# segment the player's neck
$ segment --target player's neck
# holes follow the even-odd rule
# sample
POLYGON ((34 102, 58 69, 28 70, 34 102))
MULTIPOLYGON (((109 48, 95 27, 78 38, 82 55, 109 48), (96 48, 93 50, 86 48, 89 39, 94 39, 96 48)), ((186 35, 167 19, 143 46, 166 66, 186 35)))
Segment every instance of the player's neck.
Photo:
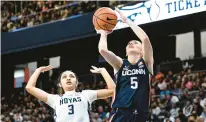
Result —
POLYGON ((70 95, 72 95, 77 91, 73 90, 71 91, 65 91, 65 94, 70 95))
POLYGON ((136 55, 128 55, 128 61, 132 64, 136 64, 139 60, 141 57, 142 56, 138 55, 134 54, 136 55))

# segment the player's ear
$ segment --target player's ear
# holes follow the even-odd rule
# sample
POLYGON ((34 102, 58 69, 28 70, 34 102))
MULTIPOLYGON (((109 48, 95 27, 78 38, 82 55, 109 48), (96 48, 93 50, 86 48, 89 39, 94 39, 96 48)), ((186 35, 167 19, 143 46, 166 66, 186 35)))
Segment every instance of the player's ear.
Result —
POLYGON ((140 56, 143 57, 143 49, 140 53, 140 56))
POLYGON ((77 87, 79 83, 77 79, 76 83, 76 87, 77 87))

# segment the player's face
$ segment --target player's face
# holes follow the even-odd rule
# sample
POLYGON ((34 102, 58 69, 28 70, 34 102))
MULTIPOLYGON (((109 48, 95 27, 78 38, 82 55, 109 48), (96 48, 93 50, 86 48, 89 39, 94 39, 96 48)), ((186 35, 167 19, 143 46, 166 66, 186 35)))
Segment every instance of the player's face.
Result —
POLYGON ((133 40, 129 42, 126 47, 126 52, 128 56, 130 53, 135 53, 139 54, 142 53, 142 45, 139 41, 133 40))
POLYGON ((66 90, 70 91, 75 89, 77 84, 77 80, 76 76, 73 72, 69 71, 67 71, 63 72, 63 74, 61 76, 61 84, 64 90, 66 90))

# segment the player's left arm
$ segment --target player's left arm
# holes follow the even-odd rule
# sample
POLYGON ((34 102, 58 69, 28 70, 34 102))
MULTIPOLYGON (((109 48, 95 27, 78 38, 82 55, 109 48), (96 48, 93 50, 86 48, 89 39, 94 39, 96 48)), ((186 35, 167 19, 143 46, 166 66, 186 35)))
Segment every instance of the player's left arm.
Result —
POLYGON ((97 90, 97 99, 102 99, 107 98, 112 96, 114 92, 116 86, 113 80, 105 68, 99 68, 92 66, 93 69, 89 70, 93 73, 100 73, 103 77, 106 82, 107 86, 107 89, 105 89, 97 90))
POLYGON ((131 28, 137 36, 138 36, 142 43, 142 48, 143 58, 145 62, 147 65, 147 67, 152 74, 153 74, 153 66, 154 62, 153 55, 153 49, 150 41, 149 38, 145 32, 138 26, 134 24, 131 20, 127 19, 126 23, 127 21, 127 23, 131 28))
POLYGON ((143 58, 145 61, 150 72, 153 74, 153 65, 154 61, 153 56, 153 49, 150 41, 148 36, 147 35, 144 31, 145 30, 143 30, 129 19, 125 17, 123 13, 117 8, 114 9, 119 13, 121 17, 123 22, 128 24, 129 26, 141 41, 142 42, 143 58))

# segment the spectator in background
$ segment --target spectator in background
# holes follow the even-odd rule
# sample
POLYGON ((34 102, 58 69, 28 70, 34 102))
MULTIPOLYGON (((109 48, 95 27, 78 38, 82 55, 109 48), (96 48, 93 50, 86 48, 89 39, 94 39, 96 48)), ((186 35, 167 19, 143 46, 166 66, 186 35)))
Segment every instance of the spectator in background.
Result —
POLYGON ((197 122, 206 122, 205 118, 200 116, 199 118, 198 116, 197 122))
MULTIPOLYGON (((106 119, 109 120, 109 116, 111 109, 110 111, 110 106, 106 105, 104 109, 104 110, 106 114, 106 119)), ((107 100, 108 100, 108 99, 107 98, 107 100)))
POLYGON ((198 99, 195 98, 193 101, 193 111, 195 111, 195 113, 199 116, 200 116, 203 110, 202 106, 201 108, 199 101, 198 103, 198 99))
POLYGON ((158 87, 163 91, 160 91, 160 99, 163 99, 163 94, 165 97, 169 97, 170 93, 170 90, 167 89, 167 85, 164 80, 163 82, 158 84, 158 87))
POLYGON ((94 113, 93 117, 92 122, 102 122, 102 119, 100 118, 98 113, 94 113))
MULTIPOLYGON (((203 111, 200 116, 200 117, 204 117, 206 119, 206 106, 204 109, 203 107, 203 111)), ((206 120, 205 120, 205 121, 206 121, 206 120)))
POLYGON ((166 77, 168 81, 173 80, 174 80, 173 74, 174 73, 170 70, 167 75, 166 77))
POLYGON ((17 112, 18 113, 14 114, 14 118, 15 122, 22 122, 23 120, 23 118, 21 114, 17 112))
POLYGON ((186 104, 183 109, 183 114, 187 117, 191 115, 192 113, 193 107, 189 100, 188 101, 187 99, 186 104))
POLYGON ((189 116, 187 120, 187 122, 196 122, 197 120, 197 115, 195 114, 193 114, 189 116))
POLYGON ((180 81, 178 79, 174 85, 174 90, 173 88, 172 93, 178 97, 180 99, 182 96, 183 91, 180 87, 180 81))
MULTIPOLYGON (((206 108, 206 97, 205 99, 203 94, 202 96, 204 97, 200 100, 200 104, 203 109, 206 108)), ((201 92, 200 92, 200 93, 204 94, 201 92)))
POLYGON ((150 109, 150 113, 149 118, 150 116, 149 121, 150 122, 160 122, 160 120, 157 115, 153 113, 152 109, 150 107, 149 111, 150 109))
POLYGON ((106 114, 103 110, 103 107, 101 106, 99 106, 98 109, 99 118, 102 120, 104 120, 106 118, 106 114))
POLYGON ((191 80, 190 82, 185 74, 185 76, 183 83, 185 84, 185 86, 188 90, 192 90, 193 85, 191 80))
MULTIPOLYGON (((204 99, 200 101, 200 104, 203 109, 203 111, 200 116, 204 118, 205 118, 204 122, 205 120, 206 122, 206 98, 204 98, 204 99)), ((204 120, 199 120, 202 121, 204 120)))
POLYGON ((98 88, 102 89, 105 88, 104 82, 102 81, 100 81, 98 85, 98 88))
POLYGON ((179 116, 176 118, 178 118, 182 121, 180 122, 186 122, 186 118, 188 118, 184 115, 182 110, 179 110, 179 116))
POLYGON ((179 116, 179 112, 180 108, 176 105, 178 104, 176 103, 172 105, 172 109, 170 111, 171 117, 175 118, 179 116))
POLYGON ((205 88, 206 88, 206 75, 203 80, 202 87, 205 88))
POLYGON ((176 119, 175 117, 175 122, 182 122, 184 121, 180 121, 182 120, 178 117, 176 119))
POLYGON ((159 115, 161 111, 159 106, 154 102, 151 106, 152 110, 152 114, 158 116, 159 115))
POLYGON ((160 107, 160 115, 159 113, 158 118, 161 120, 159 121, 163 121, 165 117, 166 119, 168 112, 165 108, 167 107, 165 105, 161 104, 160 107))
POLYGON ((176 96, 172 93, 170 93, 170 100, 171 104, 175 104, 179 102, 179 100, 177 96, 176 96))

